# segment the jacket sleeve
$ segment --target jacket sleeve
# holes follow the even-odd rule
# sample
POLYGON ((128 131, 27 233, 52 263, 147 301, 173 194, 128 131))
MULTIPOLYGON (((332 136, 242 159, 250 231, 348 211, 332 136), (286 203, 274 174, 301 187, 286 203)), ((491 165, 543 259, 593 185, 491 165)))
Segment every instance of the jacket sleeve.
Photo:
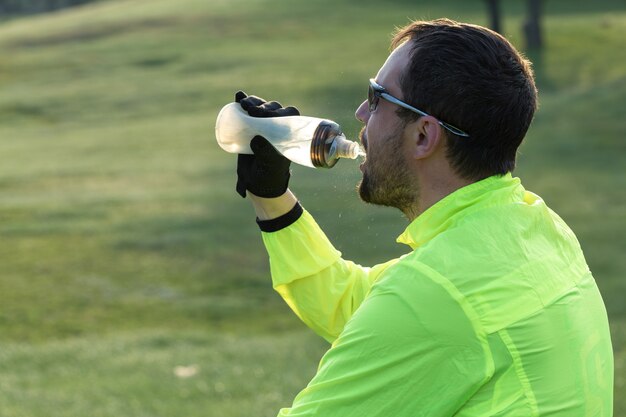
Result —
POLYGON ((451 417, 493 376, 493 362, 484 333, 470 319, 462 301, 455 298, 443 284, 424 276, 414 268, 406 267, 401 262, 390 268, 373 287, 370 294, 346 325, 344 330, 321 360, 317 373, 305 389, 296 396, 292 407, 280 410, 279 417, 363 417, 414 417, 451 417))
POLYGON ((330 342, 334 341, 342 331, 345 325, 368 293, 372 284, 386 268, 395 263, 397 259, 369 268, 342 259, 339 251, 335 249, 309 213, 304 211, 298 220, 287 227, 271 233, 263 232, 263 240, 269 255, 273 286, 300 319, 318 334, 330 342))

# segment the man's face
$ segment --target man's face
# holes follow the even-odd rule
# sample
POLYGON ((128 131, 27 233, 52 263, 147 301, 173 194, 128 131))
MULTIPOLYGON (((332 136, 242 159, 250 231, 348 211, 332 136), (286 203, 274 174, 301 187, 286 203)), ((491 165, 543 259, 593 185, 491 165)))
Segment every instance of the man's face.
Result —
MULTIPOLYGON (((362 200, 369 203, 395 207, 405 212, 417 201, 418 191, 407 156, 410 155, 410 141, 405 136, 406 123, 396 114, 399 107, 380 98, 376 110, 370 112, 367 100, 356 110, 356 117, 365 124, 360 135, 361 141, 367 153, 366 161, 360 166, 364 176, 358 187, 360 196, 362 200)), ((407 67, 409 60, 410 45, 406 42, 392 52, 385 63, 376 76, 376 82, 384 87, 394 96, 402 99, 403 95, 400 86, 400 77, 403 69, 407 67)))

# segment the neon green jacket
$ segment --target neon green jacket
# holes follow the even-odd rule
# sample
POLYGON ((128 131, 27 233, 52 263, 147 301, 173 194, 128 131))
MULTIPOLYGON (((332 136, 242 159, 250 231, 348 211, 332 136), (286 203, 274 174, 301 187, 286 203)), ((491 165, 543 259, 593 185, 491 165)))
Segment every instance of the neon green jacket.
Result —
POLYGON ((367 417, 466 416, 566 416, 571 417, 612 416, 613 358, 607 316, 604 304, 572 230, 536 195, 526 191, 518 179, 509 175, 487 179, 462 188, 437 203, 413 221, 397 240, 410 246, 413 252, 370 269, 342 259, 306 210, 291 226, 262 236, 269 254, 274 287, 304 323, 333 344, 320 362, 317 374, 295 399, 292 408, 281 409, 279 416, 367 417))

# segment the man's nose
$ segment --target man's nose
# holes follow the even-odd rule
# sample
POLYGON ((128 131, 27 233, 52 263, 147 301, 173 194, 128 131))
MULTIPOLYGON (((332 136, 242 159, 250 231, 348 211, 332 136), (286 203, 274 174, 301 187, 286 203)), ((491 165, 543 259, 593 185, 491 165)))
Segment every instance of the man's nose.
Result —
POLYGON ((355 114, 356 119, 360 121, 365 124, 368 121, 370 114, 367 100, 363 101, 356 111, 355 114))

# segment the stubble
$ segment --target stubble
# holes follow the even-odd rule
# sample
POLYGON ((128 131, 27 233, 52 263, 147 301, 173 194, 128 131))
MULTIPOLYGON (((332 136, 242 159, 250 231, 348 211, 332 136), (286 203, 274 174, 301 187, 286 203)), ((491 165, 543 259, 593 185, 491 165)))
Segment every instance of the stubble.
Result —
MULTIPOLYGON (((410 213, 418 200, 419 192, 404 155, 403 146, 403 136, 404 126, 400 126, 378 142, 384 146, 377 146, 375 153, 369 149, 364 166, 363 178, 358 185, 359 197, 366 203, 397 208, 406 214, 410 213)), ((362 143, 368 144, 365 136, 365 127, 360 134, 362 143)))

